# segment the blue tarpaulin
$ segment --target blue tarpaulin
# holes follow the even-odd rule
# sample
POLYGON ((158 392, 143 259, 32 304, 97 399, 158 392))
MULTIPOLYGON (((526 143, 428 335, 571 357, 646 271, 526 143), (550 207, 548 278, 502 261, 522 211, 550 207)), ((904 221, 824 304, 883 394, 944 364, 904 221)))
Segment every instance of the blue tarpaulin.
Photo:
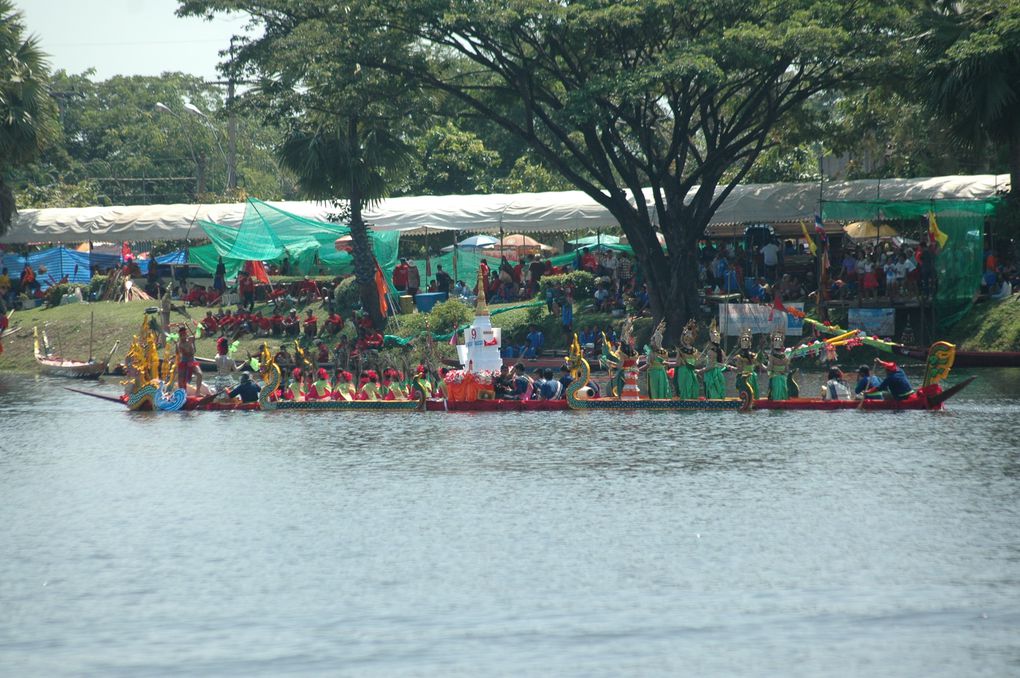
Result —
MULTIPOLYGON (((43 290, 58 282, 66 275, 69 282, 82 283, 88 283, 91 277, 90 270, 89 254, 59 246, 54 248, 30 254, 27 259, 35 272, 37 280, 43 290), (44 266, 45 272, 40 271, 44 266)), ((26 262, 26 257, 7 253, 2 260, 12 280, 18 280, 26 262)))

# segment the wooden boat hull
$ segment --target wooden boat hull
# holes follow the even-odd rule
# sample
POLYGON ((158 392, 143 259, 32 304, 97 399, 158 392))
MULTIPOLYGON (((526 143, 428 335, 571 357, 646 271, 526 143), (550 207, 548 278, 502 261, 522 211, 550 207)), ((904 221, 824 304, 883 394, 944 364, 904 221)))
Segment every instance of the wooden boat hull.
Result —
POLYGON ((64 360, 55 360, 36 357, 36 362, 40 372, 47 375, 83 379, 96 379, 106 373, 107 362, 84 362, 64 360))
POLYGON ((429 411, 450 412, 515 412, 538 411, 562 411, 570 409, 566 400, 557 400, 541 401, 533 400, 529 401, 494 399, 471 401, 445 401, 441 399, 428 399, 425 404, 425 409, 429 411))

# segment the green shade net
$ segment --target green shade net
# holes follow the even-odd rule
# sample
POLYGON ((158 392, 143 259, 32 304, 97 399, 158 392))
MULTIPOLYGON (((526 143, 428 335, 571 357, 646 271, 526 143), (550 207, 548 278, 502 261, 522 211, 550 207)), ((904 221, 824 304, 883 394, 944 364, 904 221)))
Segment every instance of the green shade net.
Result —
POLYGON ((823 203, 822 219, 848 220, 879 219, 890 220, 924 218, 933 210, 939 229, 949 237, 936 256, 937 287, 933 301, 938 331, 944 331, 965 316, 970 309, 980 285, 983 266, 983 237, 985 220, 993 215, 1001 200, 994 198, 983 200, 875 201, 832 201, 823 203))
POLYGON ((633 256, 634 252, 633 248, 629 245, 625 244, 607 244, 603 243, 601 246, 585 247, 579 249, 568 253, 545 259, 555 266, 562 266, 566 264, 573 265, 573 264, 579 253, 583 255, 582 249, 586 250, 590 249, 598 251, 605 250, 616 251, 633 256))
MULTIPOLYGON (((234 277, 245 261, 258 261, 279 264, 287 257, 290 261, 291 272, 300 275, 317 274, 320 270, 335 275, 353 273, 353 258, 349 253, 336 250, 335 241, 339 238, 350 234, 350 228, 336 223, 318 221, 295 215, 256 199, 248 199, 241 225, 237 228, 199 220, 212 244, 189 249, 190 261, 210 273, 214 273, 219 257, 223 257, 228 279, 234 277)), ((375 257, 388 278, 396 264, 400 234, 396 231, 368 231, 375 257)))

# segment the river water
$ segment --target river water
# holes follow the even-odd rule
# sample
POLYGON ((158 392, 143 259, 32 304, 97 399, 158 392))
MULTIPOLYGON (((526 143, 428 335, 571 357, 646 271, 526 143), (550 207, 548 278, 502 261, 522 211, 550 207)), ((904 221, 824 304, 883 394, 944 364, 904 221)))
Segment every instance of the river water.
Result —
POLYGON ((1020 675, 1020 370, 987 371, 941 413, 802 412, 413 414, 233 413, 130 414, 109 403, 60 390, 58 381, 0 373, 0 675, 518 675, 993 676, 1020 675))

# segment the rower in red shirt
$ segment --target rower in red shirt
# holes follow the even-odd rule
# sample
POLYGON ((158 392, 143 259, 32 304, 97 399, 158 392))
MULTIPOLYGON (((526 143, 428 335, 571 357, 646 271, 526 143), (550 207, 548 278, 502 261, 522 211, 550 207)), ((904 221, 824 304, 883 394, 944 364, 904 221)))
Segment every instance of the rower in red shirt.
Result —
POLYGON ((334 312, 327 319, 325 327, 326 332, 332 335, 339 333, 343 327, 343 322, 342 318, 339 314, 334 312))
POLYGON ((213 317, 212 311, 207 311, 206 316, 202 319, 201 324, 203 332, 206 336, 210 336, 216 333, 219 328, 219 324, 215 317, 213 317))
POLYGON ((306 396, 307 400, 323 400, 331 398, 332 393, 330 386, 329 375, 325 368, 320 368, 317 373, 318 379, 312 383, 306 396))
POLYGON ((310 308, 306 310, 306 317, 303 322, 304 332, 305 336, 309 338, 313 338, 317 336, 318 332, 318 318, 313 314, 313 310, 310 308))
POLYGON ((274 312, 270 319, 271 327, 271 332, 273 336, 281 336, 284 331, 284 317, 278 312, 274 312))

